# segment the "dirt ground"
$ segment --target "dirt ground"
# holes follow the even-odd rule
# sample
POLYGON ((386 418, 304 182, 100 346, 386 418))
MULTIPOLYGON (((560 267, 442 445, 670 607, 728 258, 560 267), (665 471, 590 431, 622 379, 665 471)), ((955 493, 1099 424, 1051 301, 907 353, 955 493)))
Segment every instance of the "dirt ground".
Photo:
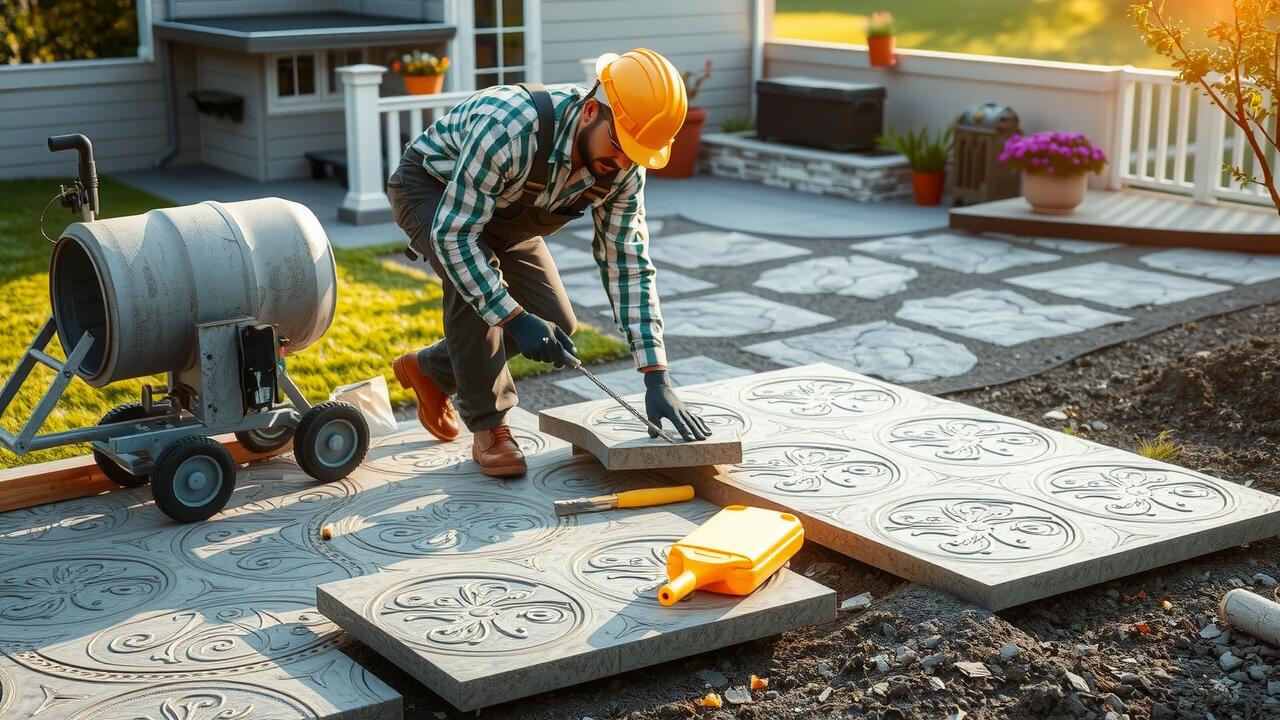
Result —
MULTIPOLYGON (((843 612, 836 621, 483 710, 480 717, 529 720, 724 718, 1041 718, 1280 718, 1280 649, 1231 631, 1210 638, 1220 597, 1235 586, 1269 595, 1280 569, 1280 538, 1270 539, 994 613, 809 544, 791 563, 791 568, 836 589, 839 601, 869 591, 873 600, 865 610, 843 612), (752 674, 768 679, 768 688, 751 692, 751 702, 714 709, 694 704, 702 695, 747 685, 752 674), (991 677, 969 678, 955 663, 983 663, 991 677)), ((1130 450, 1164 430, 1179 449, 1175 464, 1280 495, 1280 303, 1206 319, 1086 355, 1040 375, 1001 386, 951 394, 945 397, 1057 429, 1067 428, 1097 442, 1130 450), (1065 421, 1044 418, 1052 410, 1067 416, 1065 421)), ((407 719, 464 717, 409 677, 358 644, 349 651, 405 696, 407 719)))

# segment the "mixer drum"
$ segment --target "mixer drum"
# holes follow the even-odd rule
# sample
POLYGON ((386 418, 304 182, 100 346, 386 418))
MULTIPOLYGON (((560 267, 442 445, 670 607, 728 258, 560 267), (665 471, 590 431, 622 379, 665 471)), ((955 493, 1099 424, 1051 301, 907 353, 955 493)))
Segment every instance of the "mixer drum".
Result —
POLYGON ((94 336, 93 348, 75 372, 96 388, 115 381, 190 368, 196 363, 196 324, 250 317, 275 326, 278 335, 289 338, 291 351, 303 349, 321 338, 333 320, 336 304, 336 269, 328 239, 318 219, 306 206, 276 197, 229 203, 208 201, 193 205, 155 210, 139 215, 69 225, 53 250, 50 274, 51 304, 60 341, 68 352, 87 330, 94 336))

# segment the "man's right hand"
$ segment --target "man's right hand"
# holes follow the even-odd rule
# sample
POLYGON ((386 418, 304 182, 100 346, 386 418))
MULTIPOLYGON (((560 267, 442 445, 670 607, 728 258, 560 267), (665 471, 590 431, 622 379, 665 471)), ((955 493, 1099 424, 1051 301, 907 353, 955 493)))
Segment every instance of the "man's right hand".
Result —
POLYGON ((567 334, 557 326, 529 312, 520 312, 504 324, 504 328, 515 340, 522 355, 534 361, 551 363, 558 368, 578 365, 575 355, 576 348, 567 334))

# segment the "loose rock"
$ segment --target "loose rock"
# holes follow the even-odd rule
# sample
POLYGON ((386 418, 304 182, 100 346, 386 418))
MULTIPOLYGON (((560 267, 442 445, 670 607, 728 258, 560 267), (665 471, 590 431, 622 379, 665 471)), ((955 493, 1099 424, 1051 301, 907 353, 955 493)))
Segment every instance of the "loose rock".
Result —
POLYGON ((730 703, 736 705, 749 704, 754 702, 749 690, 744 686, 735 686, 726 690, 723 697, 730 703))
POLYGON ((817 700, 819 703, 826 702, 830 697, 833 692, 833 687, 828 686, 819 694, 817 700))
POLYGON ((871 604, 872 596, 870 592, 863 592, 861 594, 848 598, 841 603, 839 607, 840 611, 853 612, 860 611, 866 609, 871 604))
POLYGON ((1219 656, 1219 665, 1224 671, 1231 672, 1243 664, 1244 660, 1235 656, 1232 652, 1228 651, 1219 656))
POLYGON ((1001 647, 1000 652, 1000 657, 1005 661, 1010 661, 1018 657, 1020 653, 1020 649, 1014 644, 1010 643, 1001 647))

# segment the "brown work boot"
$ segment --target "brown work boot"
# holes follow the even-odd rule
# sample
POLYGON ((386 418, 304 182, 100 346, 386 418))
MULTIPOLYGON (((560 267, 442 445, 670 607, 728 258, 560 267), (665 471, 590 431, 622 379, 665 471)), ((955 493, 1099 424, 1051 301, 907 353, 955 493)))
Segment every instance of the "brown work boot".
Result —
POLYGON ((393 363, 394 373, 401 386, 414 392, 417 400, 417 415, 424 428, 437 438, 446 442, 456 439, 459 434, 458 418, 450 399, 437 385, 433 380, 422 372, 417 362, 416 353, 411 352, 398 357, 393 363))
POLYGON ((495 477, 505 478, 522 476, 527 472, 527 466, 523 453, 513 437, 509 426, 501 425, 490 430, 476 431, 473 439, 472 456, 484 474, 495 477))

